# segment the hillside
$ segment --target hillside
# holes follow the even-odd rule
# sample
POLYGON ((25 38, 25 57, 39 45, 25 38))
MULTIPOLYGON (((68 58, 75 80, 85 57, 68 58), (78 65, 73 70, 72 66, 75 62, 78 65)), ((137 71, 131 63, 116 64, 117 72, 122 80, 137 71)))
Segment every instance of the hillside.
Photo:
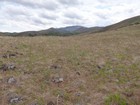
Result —
POLYGON ((134 25, 140 24, 140 16, 135 16, 137 17, 134 17, 127 19, 124 20, 115 24, 108 26, 100 30, 101 32, 104 31, 114 30, 125 27, 129 26, 134 25))
POLYGON ((0 91, 0 104, 3 105, 139 105, 140 101, 140 29, 140 24, 135 25, 131 25, 127 27, 120 28, 116 30, 108 31, 100 33, 93 33, 77 36, 63 37, 55 36, 57 37, 48 36, 26 37, 6 37, 0 36, 0 91))

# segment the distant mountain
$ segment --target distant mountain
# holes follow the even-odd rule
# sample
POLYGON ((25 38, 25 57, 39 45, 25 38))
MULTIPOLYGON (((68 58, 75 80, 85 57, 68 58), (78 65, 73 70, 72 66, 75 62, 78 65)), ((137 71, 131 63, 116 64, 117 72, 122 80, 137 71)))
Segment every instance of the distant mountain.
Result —
POLYGON ((75 32, 80 29, 88 29, 86 27, 80 26, 68 26, 70 27, 58 28, 59 31, 63 32, 64 31, 71 32, 75 32))
POLYGON ((129 26, 134 25, 140 24, 140 16, 135 16, 137 17, 133 17, 122 21, 115 24, 104 27, 91 27, 89 28, 81 26, 71 26, 59 28, 50 28, 45 30, 37 31, 29 31, 17 33, 0 33, 0 35, 5 36, 67 36, 76 35, 90 33, 94 33, 107 31, 119 29, 120 28, 129 26))
POLYGON ((127 19, 124 20, 115 24, 105 27, 100 30, 101 32, 104 31, 114 30, 125 27, 129 26, 134 25, 140 24, 140 16, 135 16, 137 17, 134 17, 127 19))
POLYGON ((100 28, 99 27, 95 27, 89 28, 81 26, 67 26, 69 27, 57 28, 50 28, 45 30, 37 31, 29 31, 18 33, 10 33, 12 34, 8 33, 2 33, 6 35, 17 36, 68 36, 75 35, 88 32, 88 31, 92 29, 92 31, 96 31, 100 28))
POLYGON ((86 27, 80 26, 68 26, 70 27, 56 28, 50 28, 45 30, 37 31, 29 31, 18 33, 17 33, 13 36, 66 36, 78 34, 81 32, 77 30, 82 29, 88 29, 86 27))

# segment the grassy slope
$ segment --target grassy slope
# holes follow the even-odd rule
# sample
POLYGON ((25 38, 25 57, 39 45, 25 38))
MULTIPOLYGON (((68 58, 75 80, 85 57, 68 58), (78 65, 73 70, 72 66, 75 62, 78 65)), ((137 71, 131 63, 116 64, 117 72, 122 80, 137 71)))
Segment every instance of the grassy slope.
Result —
MULTIPOLYGON (((12 63, 16 64, 16 70, 12 71, 0 72, 0 103, 8 104, 7 99, 7 94, 13 92, 19 94, 25 99, 15 105, 29 105, 34 102, 36 102, 40 105, 46 105, 47 102, 52 101, 56 101, 58 94, 62 96, 61 101, 63 101, 64 105, 105 105, 125 105, 125 102, 131 105, 139 105, 140 101, 140 42, 140 25, 134 25, 129 27, 123 28, 119 30, 106 32, 92 35, 75 36, 67 37, 28 37, 0 37, 0 55, 3 55, 7 50, 15 52, 23 53, 23 55, 7 59, 0 57, 0 64, 7 63, 12 63), (51 81, 52 77, 57 76, 64 77, 64 81, 59 87, 51 81), (17 83, 12 85, 7 84, 4 80, 12 76, 16 77, 17 83), (52 65, 58 66, 58 68, 52 68, 52 65), (100 70, 98 67, 99 65, 103 66, 100 70)), ((62 103, 58 104, 62 105, 62 103)))
POLYGON ((140 16, 137 16, 127 19, 124 20, 115 24, 108 26, 100 30, 103 31, 114 30, 125 27, 133 25, 140 24, 140 16))

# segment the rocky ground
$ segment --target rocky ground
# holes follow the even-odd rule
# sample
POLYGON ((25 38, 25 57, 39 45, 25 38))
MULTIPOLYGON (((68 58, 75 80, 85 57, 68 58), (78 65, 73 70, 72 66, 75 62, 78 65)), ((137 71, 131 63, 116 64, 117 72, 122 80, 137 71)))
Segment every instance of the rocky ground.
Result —
POLYGON ((132 26, 117 30, 101 33, 85 35, 68 37, 4 37, 0 37, 0 105, 139 105, 140 103, 140 32, 139 30, 140 26, 132 26))

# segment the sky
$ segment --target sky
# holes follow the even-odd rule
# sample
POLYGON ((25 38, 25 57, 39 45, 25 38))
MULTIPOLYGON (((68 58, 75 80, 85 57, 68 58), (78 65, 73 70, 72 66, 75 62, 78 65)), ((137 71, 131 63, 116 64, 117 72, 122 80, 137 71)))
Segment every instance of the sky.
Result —
POLYGON ((0 0, 0 32, 16 32, 38 30, 47 29, 51 27, 57 28, 62 27, 68 26, 79 25, 88 27, 101 26, 106 26, 123 20, 128 18, 140 15, 140 0, 0 0))

